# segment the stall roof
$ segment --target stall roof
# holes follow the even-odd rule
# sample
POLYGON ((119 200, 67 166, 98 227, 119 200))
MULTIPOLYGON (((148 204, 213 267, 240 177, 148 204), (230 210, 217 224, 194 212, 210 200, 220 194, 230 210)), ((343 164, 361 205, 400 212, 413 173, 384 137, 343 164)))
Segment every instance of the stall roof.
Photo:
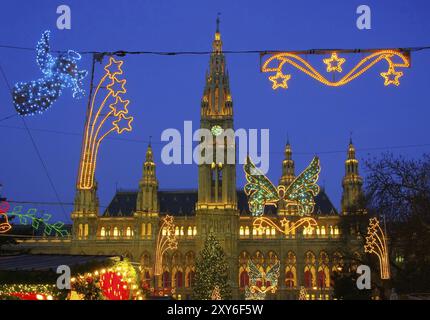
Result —
POLYGON ((0 271, 55 271, 59 265, 66 265, 70 267, 87 264, 87 263, 108 261, 117 256, 93 255, 80 255, 36 254, 20 254, 18 255, 10 255, 0 256, 0 271))

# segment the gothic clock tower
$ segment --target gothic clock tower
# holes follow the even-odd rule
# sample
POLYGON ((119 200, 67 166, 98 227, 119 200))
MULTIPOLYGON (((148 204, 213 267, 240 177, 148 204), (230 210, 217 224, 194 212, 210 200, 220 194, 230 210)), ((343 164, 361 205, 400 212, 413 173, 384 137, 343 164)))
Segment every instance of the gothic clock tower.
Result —
POLYGON ((209 232, 212 232, 223 247, 229 264, 229 277, 231 281, 232 288, 237 287, 238 257, 237 249, 239 214, 237 207, 237 202, 235 152, 234 140, 230 141, 226 138, 218 139, 223 144, 221 149, 219 145, 215 146, 218 137, 224 134, 225 130, 229 129, 233 130, 233 104, 230 91, 228 73, 226 69, 225 57, 222 51, 222 44, 218 17, 216 31, 210 61, 209 70, 206 75, 206 81, 201 104, 201 115, 200 128, 209 129, 213 137, 214 145, 212 155, 213 159, 211 163, 206 162, 198 166, 199 173, 198 200, 196 206, 196 216, 198 232, 198 249, 201 249, 209 232), (235 161, 228 161, 227 150, 231 151, 235 161), (224 152, 224 157, 216 156, 219 152, 224 152), (224 161, 217 161, 220 157, 224 161))

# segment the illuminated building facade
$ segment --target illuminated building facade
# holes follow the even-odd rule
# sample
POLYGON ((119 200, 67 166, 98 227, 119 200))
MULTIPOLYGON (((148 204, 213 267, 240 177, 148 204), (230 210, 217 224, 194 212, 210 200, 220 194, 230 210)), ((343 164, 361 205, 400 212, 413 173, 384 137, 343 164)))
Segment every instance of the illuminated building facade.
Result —
MULTIPOLYGON (((298 299, 301 286, 305 288, 309 299, 329 299, 332 288, 330 277, 333 271, 341 269, 347 257, 363 255, 363 248, 353 227, 345 231, 341 226, 341 220, 347 216, 363 214, 364 210, 351 211, 361 193, 362 180, 358 172, 358 162, 355 157, 355 150, 352 141, 349 146, 345 177, 343 181, 342 214, 338 213, 323 189, 315 198, 315 209, 311 216, 319 224, 311 231, 299 228, 287 236, 269 227, 263 232, 253 227, 253 218, 250 214, 245 193, 236 186, 236 165, 220 163, 198 165, 198 189, 165 191, 159 189, 152 147, 148 146, 142 174, 137 190, 127 191, 117 191, 109 206, 100 214, 96 185, 90 190, 78 190, 72 215, 73 231, 71 239, 41 242, 34 240, 21 243, 33 248, 33 252, 68 253, 94 255, 123 255, 141 264, 142 278, 150 287, 155 283, 167 293, 173 293, 178 298, 185 299, 191 296, 195 270, 195 261, 207 235, 211 230, 224 248, 229 266, 229 275, 234 298, 244 298, 245 288, 249 283, 248 259, 252 259, 258 269, 267 270, 280 260, 280 273, 277 292, 268 294, 268 299, 298 299), (157 237, 162 218, 168 214, 174 217, 175 233, 178 240, 178 249, 166 251, 162 262, 162 273, 154 278, 155 252, 157 237)), ((233 127, 233 103, 218 24, 201 104, 201 128, 209 129, 215 133, 233 127)), ((278 223, 283 218, 293 222, 301 218, 293 206, 285 206, 282 202, 276 207, 266 207, 265 215, 278 223)), ((285 158, 282 164, 282 174, 278 183, 287 186, 295 179, 295 169, 292 147, 288 141, 285 150, 285 158)))

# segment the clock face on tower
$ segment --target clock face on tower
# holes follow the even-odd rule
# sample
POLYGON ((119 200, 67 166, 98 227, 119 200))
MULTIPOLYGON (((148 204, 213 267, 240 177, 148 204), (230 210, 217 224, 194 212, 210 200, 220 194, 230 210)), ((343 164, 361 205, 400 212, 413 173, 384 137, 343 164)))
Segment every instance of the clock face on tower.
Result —
POLYGON ((211 127, 211 132, 213 136, 217 136, 221 134, 223 132, 223 128, 222 127, 218 125, 215 125, 211 127))

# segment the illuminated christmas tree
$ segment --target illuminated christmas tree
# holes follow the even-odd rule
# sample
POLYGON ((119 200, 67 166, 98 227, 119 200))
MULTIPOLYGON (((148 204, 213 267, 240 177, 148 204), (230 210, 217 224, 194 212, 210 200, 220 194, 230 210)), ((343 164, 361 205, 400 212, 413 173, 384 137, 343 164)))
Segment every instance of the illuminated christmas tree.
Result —
POLYGON ((223 249, 212 233, 210 233, 205 242, 204 247, 199 256, 196 262, 196 268, 195 283, 193 289, 193 298, 199 300, 207 300, 211 299, 215 287, 218 286, 220 298, 224 300, 231 298, 231 289, 228 283, 228 274, 227 276, 228 267, 223 249))

